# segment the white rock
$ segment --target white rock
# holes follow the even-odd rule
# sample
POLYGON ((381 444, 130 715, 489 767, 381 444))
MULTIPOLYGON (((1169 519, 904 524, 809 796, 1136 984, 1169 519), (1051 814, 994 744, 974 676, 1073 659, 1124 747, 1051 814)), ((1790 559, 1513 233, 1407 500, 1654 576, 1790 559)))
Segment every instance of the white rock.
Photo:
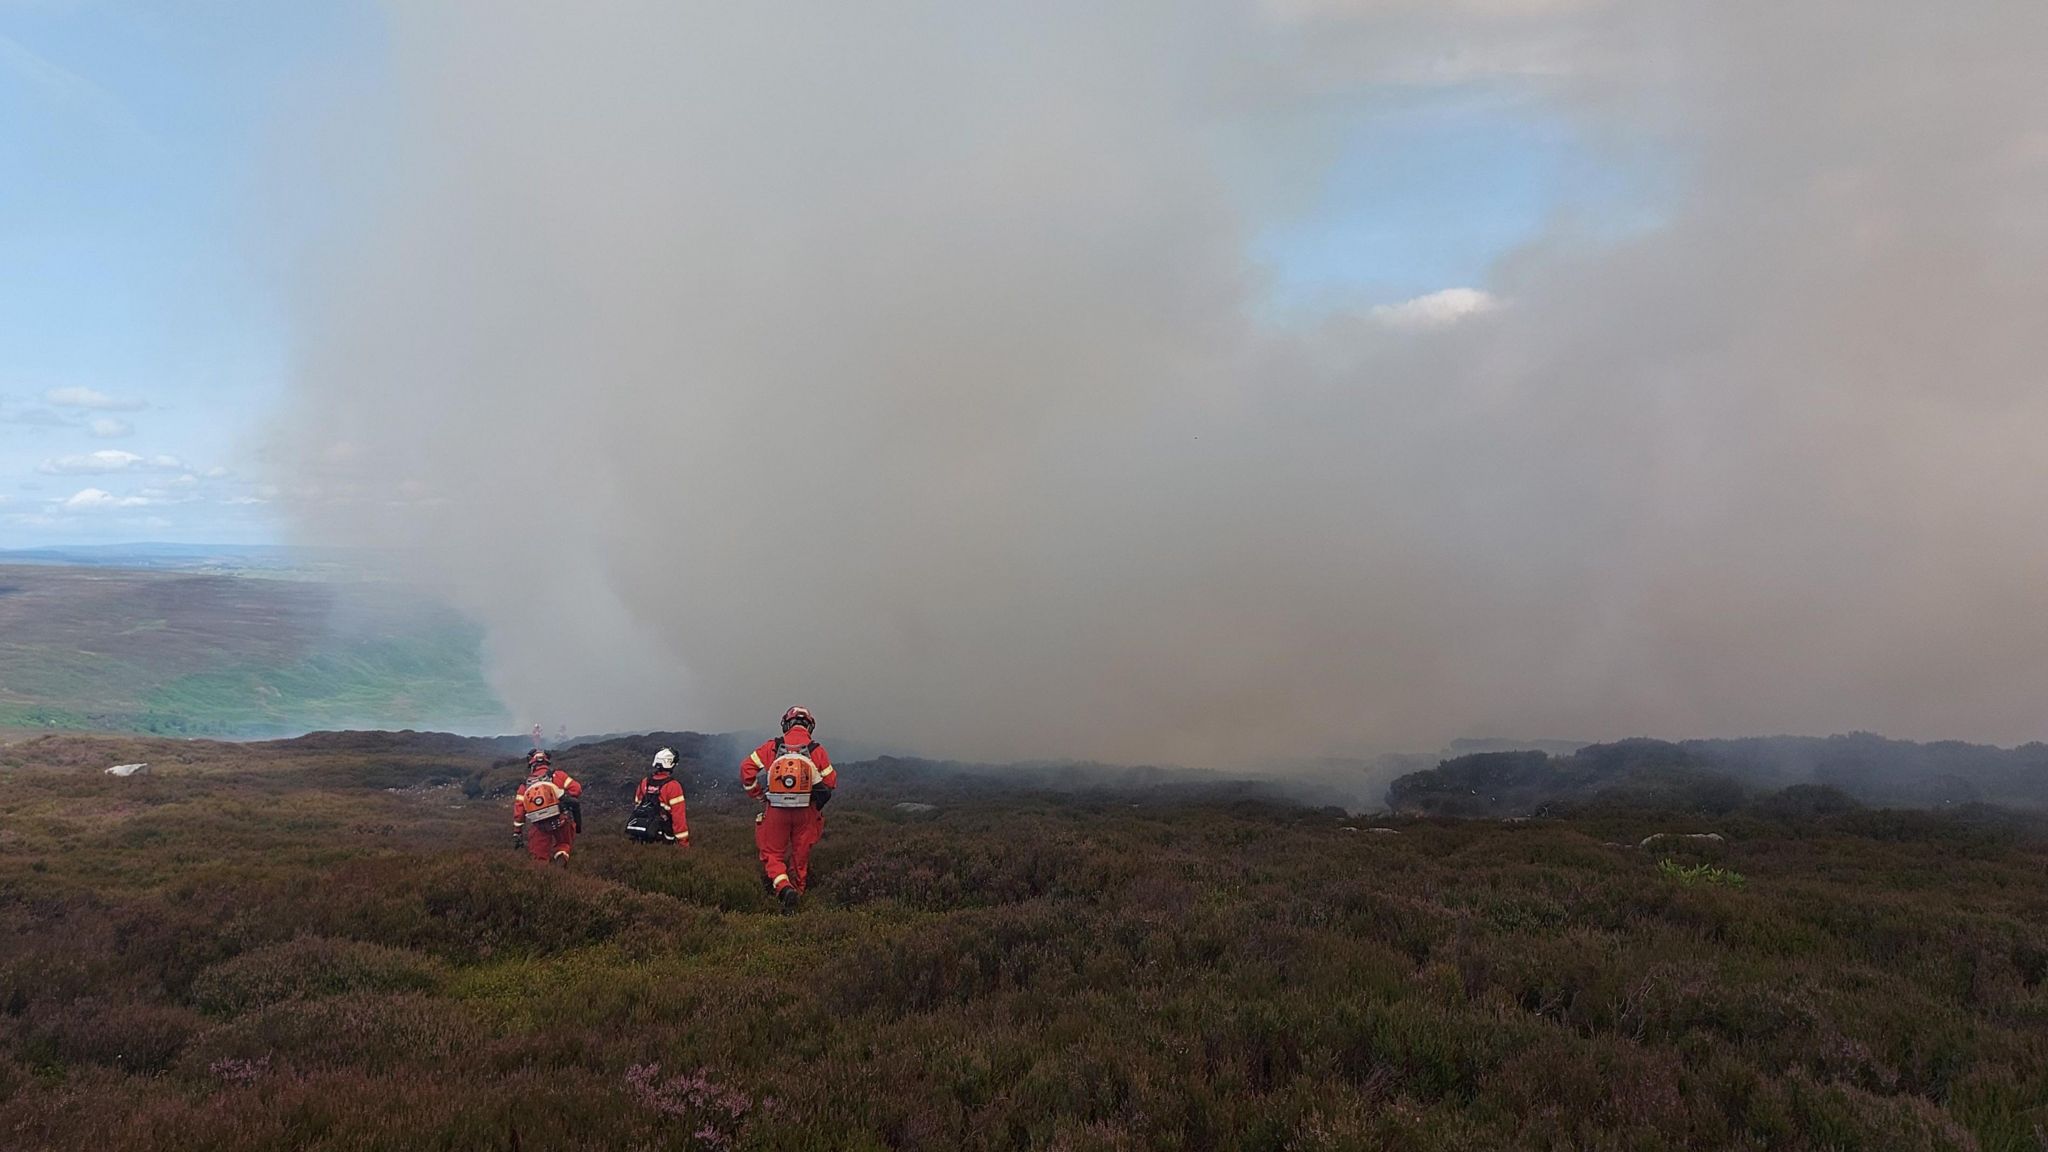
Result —
POLYGON ((1724 837, 1717 833, 1691 834, 1656 833, 1644 838, 1638 846, 1645 849, 1665 840, 1685 840, 1718 843, 1724 842, 1724 837))
POLYGON ((120 777, 127 777, 148 772, 149 767, 148 763, 135 763, 112 766, 104 771, 108 774, 120 777))

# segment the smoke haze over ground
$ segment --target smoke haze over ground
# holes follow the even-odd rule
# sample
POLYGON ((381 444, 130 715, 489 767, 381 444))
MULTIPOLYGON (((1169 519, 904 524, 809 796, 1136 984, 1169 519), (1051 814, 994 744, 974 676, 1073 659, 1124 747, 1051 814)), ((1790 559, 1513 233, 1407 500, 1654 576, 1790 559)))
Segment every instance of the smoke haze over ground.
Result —
POLYGON ((2047 737, 2048 329, 2048 7, 2014 4, 1181 1, 1102 6, 393 4, 389 91, 311 122, 290 163, 331 211, 295 221, 296 408, 280 437, 295 514, 309 540, 400 548, 489 627, 497 682, 513 712, 585 729, 758 727, 801 700, 835 733, 963 757, 1084 756, 1197 763, 1418 746, 1485 732, 1589 738, 1846 731, 2010 741, 2047 737), (1341 123, 1422 100, 1500 100, 1555 119, 1658 191, 1627 221, 1563 218, 1475 285, 1400 307, 1275 312, 1253 242, 1337 157, 1341 123))

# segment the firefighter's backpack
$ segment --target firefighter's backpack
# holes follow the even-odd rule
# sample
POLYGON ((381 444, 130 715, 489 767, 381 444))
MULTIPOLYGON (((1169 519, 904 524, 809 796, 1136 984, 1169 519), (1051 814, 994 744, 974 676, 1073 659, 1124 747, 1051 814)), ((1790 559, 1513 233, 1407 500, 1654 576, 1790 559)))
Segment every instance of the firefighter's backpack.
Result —
POLYGON ((544 779, 529 781, 523 788, 527 806, 525 821, 530 825, 534 825, 551 832, 559 828, 563 812, 562 804, 564 792, 550 780, 544 779))
POLYGON ((675 839, 669 813, 660 805, 659 792, 666 781, 657 786, 651 777, 644 780, 644 798, 634 808, 626 824, 626 831, 630 839, 643 842, 669 841, 675 839))
POLYGON ((809 808, 812 788, 820 782, 821 774, 810 754, 820 746, 815 741, 799 746, 791 746, 778 739, 775 745, 775 756, 765 770, 767 776, 766 793, 768 806, 783 808, 809 808))

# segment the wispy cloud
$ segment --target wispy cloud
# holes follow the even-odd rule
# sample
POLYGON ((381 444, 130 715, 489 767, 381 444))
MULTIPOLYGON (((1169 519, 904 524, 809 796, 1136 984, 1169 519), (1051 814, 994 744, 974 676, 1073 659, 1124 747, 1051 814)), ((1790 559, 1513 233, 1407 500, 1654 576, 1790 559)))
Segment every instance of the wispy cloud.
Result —
POLYGON ((89 387, 69 386, 49 390, 44 395, 45 402, 54 406, 104 411, 134 411, 146 407, 146 402, 131 398, 118 398, 89 387))
POLYGON ((126 125, 130 119, 122 103, 107 89, 77 72, 63 66, 7 36, 0 34, 0 78, 12 77, 34 92, 47 104, 79 112, 105 126, 118 127, 126 125))
POLYGON ((118 438, 130 435, 133 431, 133 425, 124 420, 110 417, 93 419, 89 426, 90 434, 100 438, 118 438))
POLYGON ((44 461, 37 470, 45 474, 68 475, 99 475, 138 471, 182 471, 184 466, 177 458, 167 455, 147 456, 119 449, 104 449, 89 453, 60 457, 44 461))
POLYGON ((64 427, 72 425, 73 421, 61 414, 48 408, 38 407, 0 410, 0 423, 34 427, 64 427))

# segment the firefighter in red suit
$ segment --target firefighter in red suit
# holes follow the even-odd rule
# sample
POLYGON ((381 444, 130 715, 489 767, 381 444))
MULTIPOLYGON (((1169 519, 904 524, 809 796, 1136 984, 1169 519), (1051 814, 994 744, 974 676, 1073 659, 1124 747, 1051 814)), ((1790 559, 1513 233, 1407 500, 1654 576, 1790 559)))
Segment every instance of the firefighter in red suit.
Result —
POLYGON ((782 736, 763 743, 740 766, 740 780, 748 795, 764 803, 756 825, 756 843, 766 883, 779 900, 785 912, 793 912, 807 884, 809 855, 823 832, 822 812, 838 783, 826 749, 815 740, 816 718, 808 709, 793 706, 782 715, 782 736))
POLYGON ((535 860, 566 865, 580 824, 580 784, 564 771, 553 768, 547 752, 537 750, 528 757, 529 776, 515 796, 515 838, 521 840, 535 860))
POLYGON ((674 776, 676 757, 671 749, 663 748, 654 756, 651 774, 641 780, 636 789, 635 804, 640 805, 652 800, 666 817, 668 824, 666 839, 686 849, 690 844, 690 835, 687 824, 685 795, 681 784, 674 776))

